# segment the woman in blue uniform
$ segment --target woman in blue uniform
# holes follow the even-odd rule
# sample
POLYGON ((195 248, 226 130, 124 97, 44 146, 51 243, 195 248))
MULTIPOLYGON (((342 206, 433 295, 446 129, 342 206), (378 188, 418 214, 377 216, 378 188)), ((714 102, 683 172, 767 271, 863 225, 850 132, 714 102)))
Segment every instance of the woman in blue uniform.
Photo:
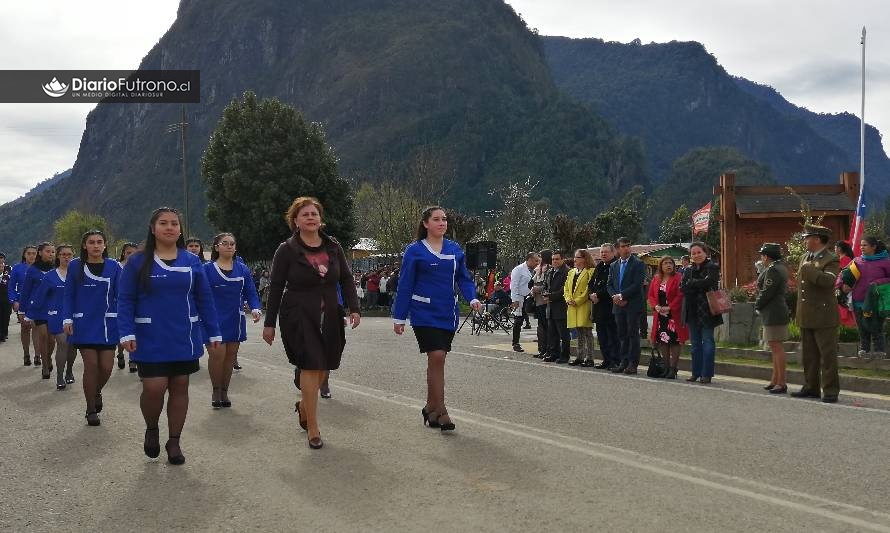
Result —
MULTIPOLYGON (((122 245, 121 252, 118 261, 122 268, 125 266, 128 259, 131 255, 137 251, 139 244, 132 242, 127 242, 122 245)), ((117 364, 119 369, 123 369, 125 367, 124 360, 123 347, 118 344, 117 353, 117 364)), ((132 373, 138 372, 134 361, 129 361, 129 372, 132 373)))
POLYGON ((433 206, 425 209, 418 229, 417 240, 407 247, 403 257, 396 300, 393 310, 394 332, 399 335, 403 334, 406 322, 409 318, 421 352, 427 354, 427 403, 421 412, 425 423, 445 431, 456 429, 445 408, 445 387, 444 366, 460 317, 455 288, 459 290, 475 310, 481 309, 481 303, 475 297, 475 286, 466 265, 463 251, 457 243, 444 238, 447 228, 447 216, 443 207, 433 206))
POLYGON ((118 324, 122 343, 136 363, 143 385, 140 404, 146 424, 143 452, 153 459, 160 454, 158 422, 167 396, 168 441, 165 446, 170 464, 179 465, 186 462, 180 446, 181 433, 187 416, 189 376, 199 370, 199 359, 203 352, 201 332, 194 326, 200 317, 209 335, 209 348, 216 349, 221 341, 216 312, 210 287, 200 260, 185 250, 179 215, 175 209, 163 207, 153 211, 144 250, 131 256, 121 274, 118 301, 118 324))
POLYGON ((80 351, 84 367, 82 381, 86 404, 86 416, 88 424, 92 426, 100 425, 99 413, 103 410, 102 390, 110 377, 114 363, 114 350, 118 339, 116 303, 118 282, 121 270, 119 263, 108 257, 107 242, 104 233, 98 230, 90 230, 83 234, 80 247, 80 256, 69 265, 70 274, 67 279, 63 313, 63 323, 71 344, 80 351))
POLYGON ((215 408, 232 406, 227 393, 240 343, 246 340, 246 319, 243 309, 243 302, 248 302, 254 324, 262 317, 260 309, 261 305, 248 267, 235 257, 236 247, 235 237, 230 233, 221 233, 213 239, 210 262, 203 264, 212 291, 223 343, 217 349, 209 348, 208 368, 213 390, 211 405, 215 408))
POLYGON ((64 390, 67 384, 74 383, 73 369, 76 353, 75 349, 67 342, 67 335, 63 329, 63 305, 66 279, 69 265, 73 257, 73 246, 66 244, 60 244, 56 250, 56 268, 46 273, 32 297, 33 307, 42 307, 46 309, 48 334, 55 340, 56 351, 57 390, 64 390))
MULTIPOLYGON (((37 255, 37 247, 32 245, 28 245, 24 247, 20 263, 13 266, 10 272, 10 277, 7 289, 8 297, 20 325, 21 333, 21 339, 24 356, 24 366, 30 366, 32 363, 30 354, 30 350, 32 338, 32 324, 28 323, 23 320, 23 313, 20 308, 20 292, 22 288, 26 274, 31 265, 35 262, 37 255)), ((35 340, 35 357, 36 355, 36 337, 35 340)))
POLYGON ((21 285, 20 304, 19 309, 23 312, 25 317, 24 321, 33 323, 33 329, 35 353, 35 365, 42 365, 42 379, 49 379, 53 368, 51 357, 54 347, 54 340, 48 335, 46 309, 42 306, 33 308, 31 301, 35 290, 42 280, 45 274, 54 268, 55 254, 55 247, 52 243, 44 242, 37 246, 37 259, 29 268, 21 285))

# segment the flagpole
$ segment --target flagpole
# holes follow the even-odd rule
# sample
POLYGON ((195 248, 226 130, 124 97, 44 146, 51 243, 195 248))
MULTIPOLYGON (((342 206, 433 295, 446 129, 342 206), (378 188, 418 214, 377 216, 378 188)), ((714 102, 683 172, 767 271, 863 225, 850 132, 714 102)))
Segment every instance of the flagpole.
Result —
POLYGON ((861 37, 862 56, 861 77, 861 103, 860 126, 860 189, 856 209, 856 215, 854 230, 850 237, 854 242, 850 243, 854 247, 854 252, 858 252, 859 246, 859 238, 861 227, 865 213, 862 212, 865 180, 865 90, 866 28, 863 26, 861 37))

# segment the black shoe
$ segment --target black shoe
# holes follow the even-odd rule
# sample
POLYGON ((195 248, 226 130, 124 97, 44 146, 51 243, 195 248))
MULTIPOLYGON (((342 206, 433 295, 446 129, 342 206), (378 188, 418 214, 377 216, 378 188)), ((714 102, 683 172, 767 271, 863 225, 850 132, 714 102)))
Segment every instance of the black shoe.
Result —
POLYGON ((575 358, 575 359, 569 362, 568 365, 571 366, 578 366, 582 364, 582 360, 579 358, 575 358))
POLYGON ((699 376, 698 376, 693 375, 688 378, 686 378, 686 381, 689 382, 696 382, 699 380, 699 376))
POLYGON ((772 394, 786 394, 788 389, 787 390, 787 386, 774 386, 773 388, 769 389, 769 393, 772 394))
POLYGON ((168 463, 172 465, 181 465, 185 463, 185 458, 180 449, 180 454, 171 457, 169 448, 170 444, 170 440, 179 440, 179 436, 169 436, 168 441, 165 445, 165 449, 168 455, 168 463))
POLYGON ((796 398, 820 398, 820 394, 812 392, 806 389, 802 389, 798 391, 790 393, 790 396, 796 398))
POLYGON ((102 395, 101 393, 97 393, 95 403, 95 409, 96 413, 100 413, 102 411, 103 407, 103 402, 102 395))
POLYGON ((634 375, 638 373, 638 371, 637 367, 629 367, 625 369, 623 373, 626 375, 634 375))
POLYGON ((763 387, 765 391, 766 390, 769 391, 773 390, 776 386, 775 384, 771 383, 763 387))
POLYGON ((611 364, 606 362, 607 361, 603 361, 602 363, 593 365, 595 369, 598 369, 602 370, 605 369, 609 369, 611 366, 611 364))
POLYGON ((24 366, 31 366, 32 364, 31 358, 29 356, 25 356, 24 359, 24 366))
POLYGON ((526 324, 523 328, 524 329, 531 329, 531 325, 530 324, 526 324))
POLYGON ((674 367, 670 367, 668 374, 664 377, 667 379, 675 379, 677 378, 678 368, 674 367))
POLYGON ((233 365, 233 369, 236 370, 242 370, 242 367, 237 360, 236 360, 233 365))
POLYGON ((330 399, 333 397, 329 388, 321 388, 320 390, 320 394, 321 398, 326 399, 330 399))
POLYGON ((146 428, 144 438, 144 444, 143 446, 145 455, 151 458, 156 458, 160 455, 159 434, 159 430, 156 426, 155 428, 146 428), (152 433, 155 438, 149 438, 152 433))
POLYGON ((520 344, 513 344, 513 350, 516 352, 520 352, 520 353, 525 351, 520 344))
POLYGON ((87 411, 85 417, 89 426, 100 426, 101 422, 96 411, 87 411))
POLYGON ((34 359, 34 365, 36 366, 40 366, 41 364, 41 357, 39 356, 35 356, 34 359))
POLYGON ((543 357, 542 360, 544 362, 550 363, 558 361, 557 360, 557 358, 552 356, 545 356, 547 357, 543 357))
POLYGON ((546 354, 539 353, 533 355, 534 358, 543 359, 547 358, 546 354))
POLYGON ((60 371, 57 375, 57 384, 56 386, 58 391, 64 390, 67 386, 62 373, 60 371))
POLYGON ((838 396, 836 395, 827 395, 823 397, 822 398, 821 402, 826 403, 837 403, 838 401, 838 396))
POLYGON ((119 369, 124 369, 125 367, 125 363, 124 359, 123 354, 118 354, 117 357, 117 365, 119 369))
POLYGON ((443 414, 444 415, 439 415, 437 421, 439 425, 442 432, 449 431, 455 431, 455 424, 450 420, 450 416, 448 422, 443 423, 440 421, 443 416, 447 416, 447 413, 443 414))
POLYGON ((308 440, 308 445, 310 449, 317 450, 323 448, 324 443, 320 437, 316 437, 308 440))
POLYGON ((50 379, 51 375, 51 370, 49 371, 43 371, 41 372, 42 376, 42 379, 50 379))
POLYGON ((569 363, 569 359, 565 358, 567 359, 557 359, 556 362, 558 364, 565 364, 569 363))
POLYGON ((232 405, 231 401, 227 398, 227 388, 221 388, 221 396, 226 396, 226 400, 220 400, 221 407, 226 408, 230 408, 232 405))
POLYGON ((421 409, 421 412, 424 420, 424 424, 432 428, 438 428, 439 426, 438 420, 430 417, 433 412, 427 412, 425 407, 421 409))
POLYGON ((614 373, 618 374, 623 373, 627 370, 628 366, 623 363, 619 365, 612 368, 611 367, 611 372, 614 373))
POLYGON ((300 416, 300 403, 298 400, 295 404, 295 411, 298 415, 299 423, 301 428, 304 430, 308 431, 308 426, 307 421, 302 420, 300 416))
POLYGON ((712 382, 712 378, 710 377, 703 377, 700 379, 700 383, 703 384, 709 384, 712 382))
POLYGON ((75 379, 73 374, 73 370, 70 368, 66 370, 65 380, 66 384, 73 384, 75 383, 75 379))
POLYGON ((135 361, 129 361, 128 364, 130 373, 135 373, 139 370, 135 361))

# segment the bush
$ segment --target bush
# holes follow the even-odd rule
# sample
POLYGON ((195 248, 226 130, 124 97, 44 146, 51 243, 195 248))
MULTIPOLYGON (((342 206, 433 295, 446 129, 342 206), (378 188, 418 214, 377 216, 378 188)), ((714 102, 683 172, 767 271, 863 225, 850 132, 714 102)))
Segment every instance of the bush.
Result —
POLYGON ((857 328, 853 328, 844 326, 839 326, 839 334, 838 336, 839 342, 857 342, 861 339, 857 328))

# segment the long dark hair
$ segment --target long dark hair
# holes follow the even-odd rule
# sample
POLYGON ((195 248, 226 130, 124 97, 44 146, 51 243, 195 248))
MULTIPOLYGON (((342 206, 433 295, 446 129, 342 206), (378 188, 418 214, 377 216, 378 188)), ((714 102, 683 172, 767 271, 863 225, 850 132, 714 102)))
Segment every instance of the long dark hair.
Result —
POLYGON ((842 240, 840 240, 835 243, 834 247, 841 252, 842 255, 853 259, 854 255, 853 250, 850 244, 842 240))
POLYGON ((33 265, 34 266, 43 272, 46 272, 54 268, 52 263, 45 262, 42 258, 41 253, 46 247, 55 246, 53 243, 46 241, 41 243, 37 247, 37 256, 33 265))
POLYGON ((886 244, 884 242, 873 236, 866 236, 861 239, 866 241, 869 245, 875 247, 875 254, 881 253, 887 250, 886 244))
POLYGON ((437 205, 433 206, 428 206, 423 210, 421 220, 418 227, 417 234, 417 242, 427 238, 428 234, 428 229, 424 226, 424 222, 427 222, 431 217, 433 212, 437 210, 441 210, 447 214, 446 210, 440 206, 437 205))
POLYGON ((138 243, 130 242, 126 242, 121 246, 120 257, 117 262, 123 262, 126 260, 125 253, 128 248, 133 248, 138 251, 138 243))
MULTIPOLYGON (((138 273, 138 277, 143 288, 147 291, 150 289, 150 278, 156 247, 156 239, 152 230, 159 217, 164 213, 172 213, 176 215, 182 228, 182 222, 180 214, 176 209, 169 207, 161 207, 153 211, 149 224, 148 232, 145 241, 145 247, 143 252, 143 262, 138 273)), ((179 249, 185 249, 185 241, 180 230, 180 235, 175 245, 179 249)))
POLYGON ((57 269, 60 265, 59 251, 64 248, 67 248, 71 250, 73 255, 74 249, 73 245, 67 244, 59 244, 56 248, 55 268, 56 267, 57 269))
POLYGON ((199 246, 199 251, 197 255, 199 257, 201 264, 205 263, 203 241, 200 239, 195 237, 191 237, 185 240, 186 247, 192 243, 197 243, 199 246))
MULTIPOLYGON (((33 248, 33 249, 37 250, 37 246, 28 244, 24 247, 22 251, 21 259, 20 263, 26 263, 26 259, 25 254, 28 250, 33 248)), ((35 260, 36 262, 36 257, 35 260)))
POLYGON ((81 239, 79 259, 80 259, 80 267, 79 280, 82 282, 85 278, 86 265, 88 261, 88 253, 85 247, 88 238, 95 235, 101 236, 105 245, 105 247, 102 253, 103 263, 108 256, 107 238, 103 231, 96 229, 92 229, 87 231, 83 234, 81 239))
MULTIPOLYGON (((219 243, 224 237, 228 236, 233 238, 234 241, 235 237, 232 233, 224 232, 219 234, 214 237, 211 249, 210 263, 216 261, 219 257, 219 253, 217 247, 219 243)), ((233 256, 233 262, 237 259, 233 256)))

